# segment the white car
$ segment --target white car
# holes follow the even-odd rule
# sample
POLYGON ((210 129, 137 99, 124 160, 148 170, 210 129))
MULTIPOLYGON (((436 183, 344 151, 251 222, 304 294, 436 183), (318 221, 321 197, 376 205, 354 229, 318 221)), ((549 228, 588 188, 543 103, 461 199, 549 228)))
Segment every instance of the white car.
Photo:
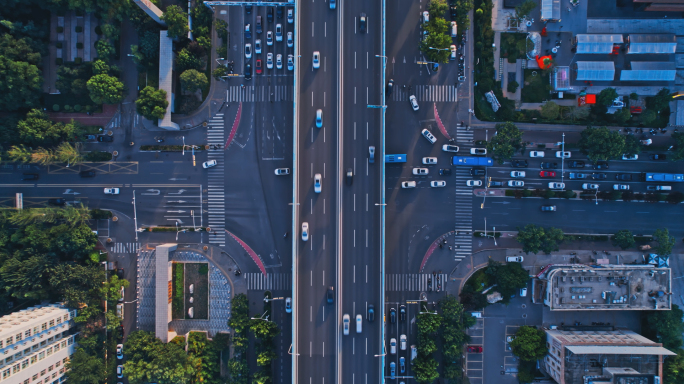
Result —
POLYGON ((582 189, 587 190, 595 190, 599 189, 599 185, 597 184, 584 183, 583 185, 582 183, 582 189))
POLYGON ((437 158, 435 157, 423 157, 422 160, 422 164, 430 165, 435 164, 437 164, 437 158))
POLYGON ((322 109, 318 109, 316 112, 316 126, 319 128, 323 127, 322 126, 322 109))
POLYGON ((357 314, 356 319, 356 332, 358 333, 362 333, 362 328, 363 318, 361 314, 357 314))
POLYGON ((457 56, 457 50, 456 45, 452 45, 454 44, 450 45, 450 60, 456 60, 457 56))
POLYGON ((569 151, 564 151, 566 152, 560 151, 556 151, 556 157, 558 158, 562 158, 566 159, 571 158, 571 152, 569 151))
POLYGON ((266 41, 268 46, 272 46, 273 44, 273 35, 272 31, 267 31, 266 37, 266 41))
POLYGON ((427 11, 423 11, 422 14, 422 19, 423 23, 428 23, 429 21, 429 12, 427 11))
POLYGON ((470 150, 470 154, 473 155, 486 155, 487 153, 487 152, 486 148, 471 148, 470 150))
POLYGON ((276 59, 276 68, 278 69, 282 69, 282 64, 283 66, 282 59, 282 54, 277 54, 276 59))
POLYGON ((321 193, 322 188, 321 183, 321 178, 322 180, 321 174, 317 173, 314 177, 314 187, 315 193, 321 193))
POLYGON ((119 360, 123 359, 123 344, 117 344, 116 347, 116 355, 119 360))
POLYGON ((118 189, 120 188, 104 188, 104 194, 118 195, 120 190, 118 189))
POLYGON ((276 38, 276 41, 281 41, 283 40, 282 25, 283 24, 276 24, 275 34, 276 38))
POLYGON ((524 187, 524 183, 523 181, 515 180, 509 180, 507 184, 510 187, 524 187))
POLYGON ((266 65, 268 69, 272 69, 273 67, 273 53, 268 52, 270 53, 267 54, 266 65))
POLYGON ((517 262, 522 263, 524 259, 523 256, 507 256, 506 258, 506 262, 517 262))
POLYGON ((289 175, 290 171, 289 168, 276 168, 275 171, 275 175, 289 175))
POLYGON ((123 378, 123 365, 117 365, 116 372, 117 379, 118 378, 123 378))
POLYGON ((416 182, 414 181, 405 181, 401 183, 402 188, 415 188, 416 186, 416 182))
POLYGON ((304 241, 308 241, 309 237, 309 227, 308 222, 302 222, 302 240, 304 241))
POLYGON ((262 52, 261 40, 260 39, 256 39, 254 49, 256 54, 261 54, 262 52))
POLYGON ((289 47, 293 47, 293 33, 291 32, 287 32, 287 46, 289 47))
POLYGON ((209 168, 213 167, 217 165, 217 160, 209 160, 211 161, 204 162, 202 166, 206 169, 209 168))
POLYGON ((510 176, 514 178, 524 178, 526 175, 525 171, 511 171, 510 176))
POLYGON ((422 135, 432 144, 433 144, 436 142, 436 138, 429 130, 425 129, 424 128, 421 132, 422 135))
POLYGON ((522 297, 526 297, 527 295, 527 288, 521 288, 520 291, 520 296, 522 297))
POLYGON ((530 157, 533 158, 543 158, 545 154, 543 151, 530 151, 530 157))
POLYGON ((638 155, 636 154, 632 155, 628 155, 624 154, 623 153, 622 160, 638 160, 638 155))
POLYGON ((550 182, 548 185, 549 189, 563 189, 565 188, 565 184, 564 183, 554 182, 550 182))
POLYGON ((288 55, 287 64, 288 70, 292 71, 294 68, 294 56, 291 54, 288 55))
POLYGON ((430 185, 432 186, 430 187, 445 187, 447 182, 439 180, 441 181, 431 181, 430 185))
POLYGON ((350 321, 350 317, 348 314, 344 314, 343 317, 343 334, 345 335, 349 335, 350 321))
POLYGON ((285 301, 285 307, 286 313, 292 313, 292 299, 289 297, 287 297, 285 301))
POLYGON ((391 338, 390 341, 390 353, 392 354, 396 354, 396 344, 397 346, 396 338, 391 338))
POLYGON ((447 144, 443 144, 442 149, 443 151, 447 152, 451 152, 456 153, 459 151, 459 147, 454 145, 447 144))
POLYGON ((287 21, 292 24, 294 21, 294 11, 291 7, 287 12, 287 21))
POLYGON ((625 184, 614 184, 613 187, 614 190, 618 190, 622 191, 625 190, 629 190, 630 188, 630 186, 625 184))
POLYGON ((409 98, 410 103, 414 111, 418 111, 419 110, 419 106, 417 102, 417 99, 415 95, 411 95, 409 98))
POLYGON ((245 46, 245 56, 248 60, 249 59, 252 57, 252 50, 251 43, 246 43, 245 46))
POLYGON ((405 334, 401 334, 403 335, 400 335, 400 349, 402 350, 406 350, 407 346, 407 338, 405 334))
POLYGON ((313 67, 314 69, 318 69, 320 66, 320 52, 318 51, 314 51, 313 54, 313 67))
POLYGON ((467 180, 466 185, 472 187, 478 186, 482 186, 482 181, 480 180, 467 180))
POLYGON ((415 175, 427 175, 429 172, 427 168, 413 168, 412 172, 414 176, 415 175))

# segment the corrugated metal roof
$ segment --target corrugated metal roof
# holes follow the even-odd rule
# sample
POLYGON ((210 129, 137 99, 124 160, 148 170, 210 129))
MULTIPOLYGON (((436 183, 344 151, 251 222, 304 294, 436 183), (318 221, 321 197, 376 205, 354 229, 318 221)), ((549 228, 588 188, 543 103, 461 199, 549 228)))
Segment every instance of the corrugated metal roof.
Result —
POLYGON ((615 72, 614 63, 611 61, 595 62, 597 61, 586 61, 582 62, 577 62, 578 71, 577 80, 585 80, 608 81, 614 80, 615 72))
POLYGON ((614 44, 621 44, 624 42, 622 34, 579 34, 576 36, 577 40, 577 53, 594 54, 608 54, 612 52, 614 44))
POLYGON ((675 62, 631 62, 631 70, 625 70, 621 71, 620 78, 621 81, 674 81, 676 74, 675 62))
POLYGON ((629 47, 628 54, 675 54, 677 47, 677 40, 675 34, 630 34, 628 38, 629 40, 629 47))
POLYGON ((541 20, 560 20, 560 13, 561 15, 560 6, 560 0, 541 0, 541 20))
POLYGON ((163 118, 158 120, 158 127, 171 130, 181 130, 177 123, 172 122, 171 115, 173 102, 172 98, 173 90, 172 83, 173 57, 173 40, 168 37, 168 31, 160 31, 160 55, 159 78, 159 89, 162 89, 166 91, 166 98, 169 103, 163 118))
POLYGON ((657 355, 672 356, 676 354, 663 347, 657 346, 635 346, 617 345, 613 346, 595 345, 573 345, 567 346, 565 347, 574 354, 618 354, 647 355, 657 355))

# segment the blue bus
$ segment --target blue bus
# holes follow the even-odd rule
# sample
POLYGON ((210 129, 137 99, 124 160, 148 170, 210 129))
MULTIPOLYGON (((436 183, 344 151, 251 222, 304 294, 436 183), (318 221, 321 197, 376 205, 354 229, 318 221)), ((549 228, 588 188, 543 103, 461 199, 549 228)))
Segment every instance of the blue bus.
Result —
POLYGON ((406 161, 406 154, 386 154, 385 157, 385 163, 405 163, 406 161))
POLYGON ((452 156, 452 165, 461 165, 482 166, 493 166, 493 159, 488 157, 468 156, 452 156))
POLYGON ((643 173, 641 178, 645 181, 656 182, 684 182, 684 174, 657 173, 643 173))

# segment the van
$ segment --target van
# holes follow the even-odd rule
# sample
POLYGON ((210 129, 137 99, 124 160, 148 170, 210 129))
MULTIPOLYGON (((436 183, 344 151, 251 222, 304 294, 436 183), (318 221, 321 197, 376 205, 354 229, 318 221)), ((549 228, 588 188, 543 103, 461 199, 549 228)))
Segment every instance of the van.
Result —
POLYGON ((648 187, 647 185, 647 190, 652 191, 671 191, 673 187, 669 186, 657 186, 649 185, 648 187))
POLYGON ((410 347, 411 351, 411 355, 410 358, 411 364, 413 364, 413 360, 417 357, 417 348, 415 345, 411 345, 410 347))
POLYGON ((261 34, 262 32, 262 16, 257 16, 256 19, 256 32, 257 34, 261 34))
POLYGON ((122 303, 118 303, 116 306, 116 312, 118 317, 122 320, 124 319, 124 304, 122 303))
POLYGON ((455 21, 451 21, 451 37, 458 37, 457 30, 457 23, 455 21))

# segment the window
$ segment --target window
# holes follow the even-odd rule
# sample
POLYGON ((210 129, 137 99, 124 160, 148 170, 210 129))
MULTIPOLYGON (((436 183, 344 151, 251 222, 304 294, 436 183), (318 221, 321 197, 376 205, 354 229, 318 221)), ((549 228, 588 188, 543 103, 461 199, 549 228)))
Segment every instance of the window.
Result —
POLYGON ((31 359, 30 363, 33 364, 37 362, 37 356, 35 355, 33 356, 31 356, 30 361, 31 359))
POLYGON ((6 339, 6 343, 9 347, 9 345, 13 344, 13 337, 9 337, 6 339))
POLYGON ((52 365, 48 367, 48 372, 52 371, 54 368, 54 366, 52 365))
POLYGON ((45 375, 47 371, 45 370, 46 369, 42 370, 40 374, 41 376, 45 375))
POLYGON ((19 332, 15 337, 15 338, 17 342, 22 340, 22 336, 23 336, 21 332, 19 332))
POLYGON ((25 356, 26 355, 30 354, 30 348, 26 348, 23 352, 25 356))
POLYGON ((61 365, 61 361, 57 361, 55 364, 56 367, 59 367, 61 365))
POLYGON ((62 322, 61 316, 60 318, 57 318, 56 322, 57 324, 61 324, 62 322))
POLYGON ((3 379, 4 379, 10 376, 10 372, 11 372, 10 368, 8 368, 3 371, 3 376, 2 374, 3 379))
POLYGON ((65 370, 64 368, 61 368, 59 371, 60 374, 63 374, 65 370))
POLYGON ((32 380, 35 381, 38 379, 38 374, 36 374, 32 376, 32 380))
POLYGON ((74 342, 74 337, 70 337, 68 340, 68 345, 72 345, 74 342))
POLYGON ((47 356, 50 356, 51 355, 53 351, 52 348, 47 348, 47 356))
POLYGON ((33 333, 34 335, 38 333, 39 333, 39 329, 38 327, 34 327, 33 329, 33 333))
POLYGON ((30 380, 28 379, 27 379, 22 383, 25 384, 29 384, 30 380))
POLYGON ((45 358, 45 351, 41 351, 38 355, 39 360, 41 360, 45 358))
POLYGON ((58 343, 53 346, 55 347, 53 347, 55 352, 57 352, 60 348, 59 344, 58 343))
POLYGON ((20 364, 15 364, 12 369, 12 373, 14 374, 20 371, 20 364))
POLYGON ((41 326, 41 330, 43 331, 47 329, 47 323, 43 323, 41 326))
POLYGON ((55 324, 55 320, 53 319, 54 320, 50 320, 49 323, 49 327, 53 327, 55 324))
POLYGON ((0 348, 4 348, 4 341, 2 340, 0 340, 0 348))
POLYGON ((22 361, 21 366, 22 364, 22 369, 24 369, 29 365, 29 361, 28 359, 24 359, 26 360, 22 361))
POLYGON ((47 341, 45 340, 43 340, 40 344, 41 347, 47 345, 47 341))
POLYGON ((4 362, 8 363, 12 361, 13 360, 13 356, 10 356, 4 360, 6 361, 4 362))
POLYGON ((63 318, 65 322, 68 321, 69 318, 68 315, 64 315, 64 316, 63 318))
POLYGON ((67 344, 67 341, 66 340, 61 342, 61 346, 62 348, 66 348, 67 344))

